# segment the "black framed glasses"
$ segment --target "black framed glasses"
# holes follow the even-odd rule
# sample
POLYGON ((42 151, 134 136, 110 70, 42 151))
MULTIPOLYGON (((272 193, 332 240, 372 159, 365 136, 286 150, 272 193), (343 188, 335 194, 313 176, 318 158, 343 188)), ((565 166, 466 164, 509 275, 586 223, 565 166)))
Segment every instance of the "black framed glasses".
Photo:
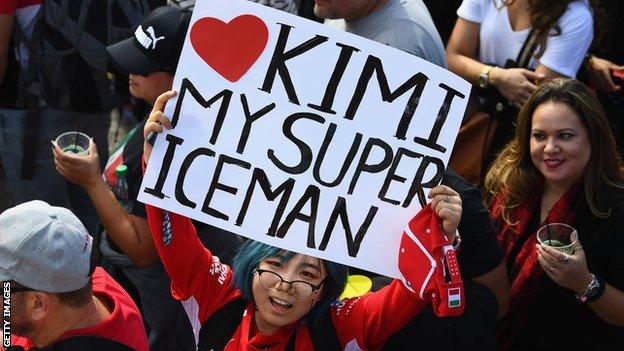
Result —
POLYGON ((299 280, 288 281, 284 280, 282 276, 275 272, 258 268, 256 268, 253 273, 258 275, 260 284, 266 289, 271 289, 276 288, 278 284, 283 283, 289 284, 289 292, 297 298, 297 299, 302 300, 306 299, 312 295, 313 293, 321 288, 323 281, 318 285, 311 284, 311 283, 299 280))

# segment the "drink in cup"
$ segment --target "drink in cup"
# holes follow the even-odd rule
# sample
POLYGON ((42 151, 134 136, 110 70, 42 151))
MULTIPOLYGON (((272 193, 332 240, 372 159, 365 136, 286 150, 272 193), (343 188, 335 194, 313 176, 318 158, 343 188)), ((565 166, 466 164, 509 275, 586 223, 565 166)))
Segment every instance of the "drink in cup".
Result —
POLYGON ((55 141, 56 145, 65 153, 69 153, 78 155, 82 156, 87 154, 89 149, 90 141, 90 137, 84 133, 75 131, 64 133, 58 136, 55 141))
POLYGON ((574 247, 576 246, 578 234, 576 230, 569 225, 562 223, 549 223, 541 227, 537 232, 537 239, 540 244, 547 245, 559 251, 570 255, 574 254, 574 247))

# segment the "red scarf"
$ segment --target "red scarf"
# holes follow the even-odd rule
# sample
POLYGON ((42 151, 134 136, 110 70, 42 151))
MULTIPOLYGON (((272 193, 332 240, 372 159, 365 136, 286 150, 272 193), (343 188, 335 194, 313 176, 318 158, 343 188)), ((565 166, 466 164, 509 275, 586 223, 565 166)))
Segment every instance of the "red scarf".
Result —
POLYGON ((510 304, 507 316, 500 324, 497 331, 497 350, 510 350, 517 332, 524 324, 527 318, 527 307, 533 302, 544 273, 537 260, 537 251, 534 246, 537 242, 536 231, 546 223, 561 223, 572 224, 574 219, 573 207, 580 192, 582 183, 578 182, 569 189, 556 203, 550 211, 544 221, 527 237, 525 233, 534 213, 540 211, 541 189, 537 189, 527 199, 522 206, 513 211, 511 218, 515 221, 516 225, 509 225, 502 218, 501 213, 505 192, 499 193, 492 202, 491 211, 492 219, 500 223, 497 233, 497 239, 503 248, 507 262, 510 255, 517 252, 509 273, 510 285, 510 304))

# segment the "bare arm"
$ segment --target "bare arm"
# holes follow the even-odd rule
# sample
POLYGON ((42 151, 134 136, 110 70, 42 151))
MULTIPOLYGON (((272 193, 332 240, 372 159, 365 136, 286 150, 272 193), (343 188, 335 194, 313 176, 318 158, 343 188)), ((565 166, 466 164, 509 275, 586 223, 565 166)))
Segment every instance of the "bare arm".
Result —
MULTIPOLYGON (((571 255, 567 255, 552 248, 545 245, 536 245, 538 253, 538 261, 546 273, 556 284, 580 294, 584 292, 592 278, 587 266, 584 250, 577 250, 571 255)), ((602 296, 595 301, 588 303, 588 305, 601 319, 610 324, 620 327, 624 327, 624 293, 618 289, 606 283, 605 291, 602 296)))
POLYGON ((591 56, 585 67, 589 76, 589 84, 599 90, 608 93, 613 93, 621 90, 621 87, 615 84, 611 75, 611 70, 624 70, 624 65, 618 65, 610 61, 595 56, 591 56))
POLYGON ((57 170, 66 179, 84 188, 90 197, 95 207, 101 222, 104 226, 110 239, 139 267, 150 265, 158 259, 158 255, 154 245, 151 233, 146 219, 141 217, 129 214, 118 201, 106 182, 102 178, 99 166, 99 157, 93 140, 90 146, 89 155, 83 157, 65 154, 56 145, 53 150, 57 170))
POLYGON ((11 37, 12 28, 14 20, 14 15, 12 14, 10 15, 0 15, 0 83, 3 81, 7 65, 9 52, 9 45, 11 37))
MULTIPOLYGON (((447 57, 450 70, 476 85, 479 75, 486 65, 477 59, 477 52, 479 45, 479 34, 480 24, 462 19, 458 18, 446 48, 447 57)), ((521 68, 511 68, 507 69, 499 67, 495 67, 489 72, 490 84, 500 91, 500 93, 512 103, 520 107, 531 95, 536 89, 534 82, 544 78, 540 75, 542 72, 533 72, 529 70, 521 68)))

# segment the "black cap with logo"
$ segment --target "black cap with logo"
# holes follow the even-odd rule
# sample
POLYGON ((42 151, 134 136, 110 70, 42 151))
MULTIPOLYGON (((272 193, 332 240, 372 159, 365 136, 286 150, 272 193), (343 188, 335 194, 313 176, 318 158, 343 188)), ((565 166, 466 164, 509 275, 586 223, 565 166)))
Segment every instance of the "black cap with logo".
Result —
POLYGON ((168 6, 163 6, 151 11, 134 32, 134 37, 122 41, 107 47, 107 51, 114 65, 122 72, 143 75, 158 71, 175 71, 181 52, 185 37, 191 18, 191 12, 168 6))

